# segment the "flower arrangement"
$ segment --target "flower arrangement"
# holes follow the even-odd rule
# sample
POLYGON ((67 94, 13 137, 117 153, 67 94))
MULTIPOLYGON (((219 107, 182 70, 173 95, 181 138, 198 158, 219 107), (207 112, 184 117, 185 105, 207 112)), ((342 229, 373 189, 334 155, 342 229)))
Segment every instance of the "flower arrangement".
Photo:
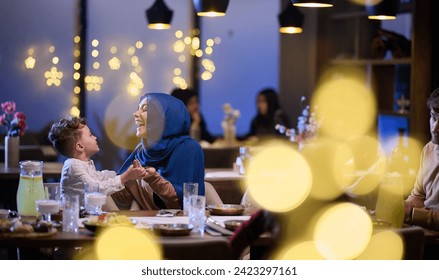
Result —
POLYGON ((287 128, 282 125, 276 125, 276 129, 281 133, 289 137, 290 141, 298 143, 299 145, 303 145, 306 140, 317 136, 317 131, 320 124, 320 120, 316 120, 315 111, 310 112, 310 105, 303 106, 306 99, 303 95, 301 101, 302 114, 298 118, 298 123, 296 129, 292 128, 287 128))
POLYGON ((226 145, 232 145, 235 143, 236 139, 236 129, 235 125, 237 120, 240 116, 240 111, 233 108, 229 103, 225 103, 223 106, 223 110, 225 114, 224 119, 221 124, 222 127, 224 132, 224 138, 226 145))
POLYGON ((7 130, 7 136, 14 137, 23 136, 25 131, 27 127, 26 122, 26 117, 24 113, 20 112, 16 112, 16 106, 15 102, 11 101, 6 101, 8 102, 1 103, 1 108, 3 113, 0 117, 0 125, 5 126, 7 130))
POLYGON ((223 122, 223 126, 228 125, 234 125, 239 117, 240 117, 240 111, 236 109, 232 109, 234 108, 229 103, 225 103, 224 105, 223 103, 223 110, 225 114, 223 122))

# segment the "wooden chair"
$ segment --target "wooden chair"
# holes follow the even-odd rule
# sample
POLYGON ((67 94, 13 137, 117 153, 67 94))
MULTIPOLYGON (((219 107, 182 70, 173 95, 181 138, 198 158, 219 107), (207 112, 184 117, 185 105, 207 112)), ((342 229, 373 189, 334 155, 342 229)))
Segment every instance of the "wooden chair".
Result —
POLYGON ((424 258, 425 236, 422 227, 410 227, 395 229, 395 232, 399 234, 402 237, 404 245, 404 252, 403 259, 408 260, 420 260, 424 258))

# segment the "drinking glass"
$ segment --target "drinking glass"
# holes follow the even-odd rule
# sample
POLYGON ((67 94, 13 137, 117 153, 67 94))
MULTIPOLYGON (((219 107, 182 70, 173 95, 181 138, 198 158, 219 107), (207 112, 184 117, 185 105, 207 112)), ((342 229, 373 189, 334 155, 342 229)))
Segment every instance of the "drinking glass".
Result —
POLYGON ((35 201, 36 207, 36 211, 42 215, 42 220, 44 221, 51 222, 51 214, 55 214, 59 212, 60 206, 60 204, 58 200, 54 200, 47 199, 43 200, 37 200, 35 201))
POLYGON ((202 235, 204 234, 205 222, 206 218, 205 209, 205 203, 206 199, 205 196, 196 195, 192 195, 189 199, 190 203, 189 210, 189 224, 193 226, 192 232, 200 233, 202 235))
POLYGON ((44 183, 44 193, 45 199, 36 200, 35 203, 36 207, 36 211, 41 214, 43 221, 52 222, 51 214, 55 214, 59 212, 60 206, 60 187, 59 183, 44 183))
POLYGON ((107 196, 103 193, 100 191, 100 187, 99 183, 88 183, 90 184, 86 184, 84 198, 85 208, 89 214, 94 215, 98 215, 102 214, 102 206, 106 204, 106 202, 107 196))
POLYGON ((44 183, 44 187, 46 198, 47 199, 51 200, 55 200, 60 201, 60 183, 44 183))
POLYGON ((184 184, 183 182, 183 211, 185 215, 188 215, 189 207, 190 204, 189 197, 193 195, 197 195, 198 193, 198 183, 189 182, 185 182, 184 184))
POLYGON ((63 231, 68 232, 78 232, 79 209, 79 195, 75 194, 64 194, 62 198, 63 222, 63 231))

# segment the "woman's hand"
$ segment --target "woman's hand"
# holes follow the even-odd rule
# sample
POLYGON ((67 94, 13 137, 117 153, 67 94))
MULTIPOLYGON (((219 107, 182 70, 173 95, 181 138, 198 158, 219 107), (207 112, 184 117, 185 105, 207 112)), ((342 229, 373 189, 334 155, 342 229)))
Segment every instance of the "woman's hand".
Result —
POLYGON ((145 175, 146 177, 148 173, 146 169, 142 167, 139 161, 138 160, 134 160, 132 165, 121 175, 121 183, 124 185, 127 181, 132 180, 136 180, 145 178, 145 175))

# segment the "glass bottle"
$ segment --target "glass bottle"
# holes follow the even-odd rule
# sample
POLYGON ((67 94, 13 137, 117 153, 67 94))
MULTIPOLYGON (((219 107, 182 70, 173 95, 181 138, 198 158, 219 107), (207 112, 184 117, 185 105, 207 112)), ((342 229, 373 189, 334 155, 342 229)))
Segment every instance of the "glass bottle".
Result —
POLYGON ((404 218, 404 208, 403 187, 403 183, 401 175, 395 172, 385 174, 379 186, 378 196, 377 199, 375 213, 376 211, 376 218, 382 220, 391 222, 393 228, 399 228, 402 226, 404 218))
POLYGON ((43 161, 32 161, 20 161, 20 175, 19 184, 17 192, 17 210, 20 215, 29 216, 37 216, 35 201, 45 199, 45 193, 43 183, 42 173, 43 169, 43 161))
POLYGON ((239 155, 236 160, 236 164, 239 170, 239 174, 244 175, 245 173, 245 169, 247 166, 250 159, 249 147, 240 147, 239 150, 239 155))
POLYGON ((396 172, 403 176, 407 175, 409 171, 409 155, 407 151, 407 147, 404 142, 404 137, 405 129, 401 128, 397 130, 399 134, 397 143, 395 147, 393 148, 389 159, 388 170, 390 172, 396 172))

